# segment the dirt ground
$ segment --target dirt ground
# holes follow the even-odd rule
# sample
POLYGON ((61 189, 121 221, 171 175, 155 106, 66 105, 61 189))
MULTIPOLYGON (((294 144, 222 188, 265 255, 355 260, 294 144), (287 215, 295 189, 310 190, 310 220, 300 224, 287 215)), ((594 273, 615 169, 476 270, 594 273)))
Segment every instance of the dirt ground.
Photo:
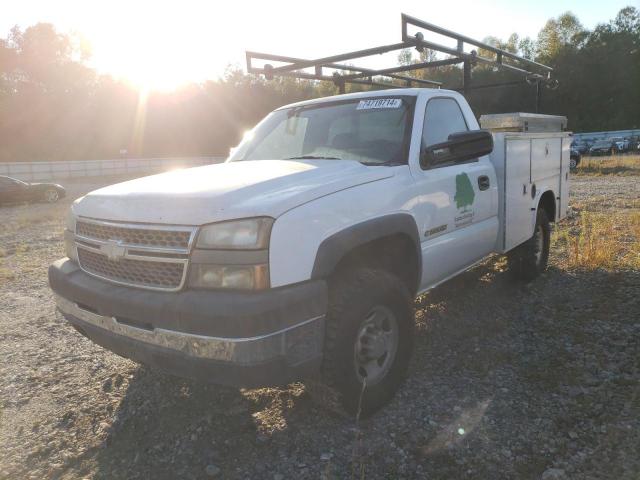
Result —
MULTIPOLYGON (((417 338, 409 377, 392 404, 369 420, 358 423, 342 416, 309 393, 305 385, 242 391, 186 381, 143 367, 98 347, 74 331, 56 311, 46 276, 47 265, 63 256, 62 235, 65 213, 71 199, 106 182, 69 184, 70 198, 56 205, 19 205, 0 209, 0 479, 34 478, 216 478, 283 479, 318 478, 541 479, 638 479, 640 470, 640 272, 623 264, 605 268, 574 266, 567 238, 557 235, 548 273, 527 286, 512 283, 501 258, 492 259, 416 300, 417 338)), ((560 228, 578 235, 584 210, 593 204, 605 213, 623 213, 639 207, 639 176, 574 176, 570 217, 560 228)))

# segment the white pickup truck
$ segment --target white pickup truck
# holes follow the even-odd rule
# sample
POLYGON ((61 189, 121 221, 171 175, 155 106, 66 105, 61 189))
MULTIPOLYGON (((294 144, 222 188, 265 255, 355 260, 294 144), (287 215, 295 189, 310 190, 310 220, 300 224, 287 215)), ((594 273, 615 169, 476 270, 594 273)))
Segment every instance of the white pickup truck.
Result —
POLYGON ((79 332, 113 352, 172 373, 222 384, 249 386, 282 384, 318 373, 339 392, 346 411, 370 414, 390 400, 403 381, 411 356, 414 324, 413 299, 492 254, 507 254, 509 267, 520 279, 531 280, 547 268, 551 223, 564 218, 567 209, 570 138, 564 117, 524 114, 489 116, 480 120, 488 130, 482 130, 463 96, 453 91, 429 89, 400 89, 357 93, 301 102, 277 109, 250 131, 225 163, 165 173, 101 188, 73 202, 65 232, 66 257, 50 265, 49 278, 59 310, 79 332))

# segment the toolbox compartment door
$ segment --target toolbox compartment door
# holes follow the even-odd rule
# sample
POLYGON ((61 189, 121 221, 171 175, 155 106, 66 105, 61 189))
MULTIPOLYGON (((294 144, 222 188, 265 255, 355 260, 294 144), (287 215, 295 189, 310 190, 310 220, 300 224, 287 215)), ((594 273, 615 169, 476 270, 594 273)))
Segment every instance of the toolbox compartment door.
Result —
POLYGON ((559 202, 557 213, 557 219, 559 220, 565 218, 567 214, 569 201, 570 151, 571 137, 566 137, 562 139, 561 168, 560 179, 559 202))
POLYGON ((522 243, 532 236, 531 214, 531 143, 529 139, 507 138, 505 140, 505 157, 504 172, 505 178, 504 213, 504 250, 507 251, 522 243))
MULTIPOLYGON (((558 178, 560 167, 562 137, 559 137, 551 138, 533 138, 531 141, 531 177, 533 183, 549 183, 550 179, 558 178)), ((559 192, 559 186, 556 181, 548 185, 553 188, 554 192, 559 192)))

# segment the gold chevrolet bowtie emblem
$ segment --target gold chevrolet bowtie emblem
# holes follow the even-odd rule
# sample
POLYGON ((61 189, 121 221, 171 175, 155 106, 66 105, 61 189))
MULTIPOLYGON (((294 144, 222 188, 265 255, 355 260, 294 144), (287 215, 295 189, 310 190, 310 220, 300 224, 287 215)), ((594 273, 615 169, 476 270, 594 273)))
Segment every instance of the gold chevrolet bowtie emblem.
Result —
POLYGON ((125 256, 126 248, 122 245, 120 241, 113 240, 109 240, 108 242, 100 246, 100 251, 110 260, 114 261, 118 261, 125 256))

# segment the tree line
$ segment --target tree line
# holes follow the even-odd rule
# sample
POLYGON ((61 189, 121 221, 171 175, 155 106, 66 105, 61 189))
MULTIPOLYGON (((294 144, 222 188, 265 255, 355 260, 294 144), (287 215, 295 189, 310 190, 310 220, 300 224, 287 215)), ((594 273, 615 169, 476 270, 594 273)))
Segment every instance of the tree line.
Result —
MULTIPOLYGON (((0 42, 0 162, 116 158, 125 149, 128 156, 158 156, 223 155, 238 142, 243 133, 274 108, 295 101, 338 93, 333 83, 282 78, 269 81, 230 67, 221 79, 187 85, 169 93, 152 92, 144 99, 138 90, 125 82, 97 72, 87 66, 91 54, 70 35, 57 31, 52 24, 39 23, 23 30, 15 26, 0 42)), ((542 94, 541 113, 567 115, 570 129, 577 132, 640 128, 640 14, 635 7, 625 7, 613 19, 590 30, 583 27, 576 16, 569 12, 548 21, 535 39, 521 38, 514 33, 506 40, 488 36, 485 42, 551 66, 560 85, 555 90, 545 89, 542 94)), ((524 84, 507 87, 472 90, 467 97, 476 115, 514 111, 535 111, 535 87, 524 84)), ((458 88, 462 81, 462 70, 458 65, 413 72, 416 77, 442 81, 448 88, 458 88)), ((472 81, 475 86, 517 79, 512 73, 478 65, 473 69, 472 81)), ((398 62, 403 64, 437 58, 433 52, 406 50, 399 53, 398 62)), ((347 86, 347 91, 362 90, 362 86, 347 86)), ((483 56, 493 55, 480 51, 483 56)))

